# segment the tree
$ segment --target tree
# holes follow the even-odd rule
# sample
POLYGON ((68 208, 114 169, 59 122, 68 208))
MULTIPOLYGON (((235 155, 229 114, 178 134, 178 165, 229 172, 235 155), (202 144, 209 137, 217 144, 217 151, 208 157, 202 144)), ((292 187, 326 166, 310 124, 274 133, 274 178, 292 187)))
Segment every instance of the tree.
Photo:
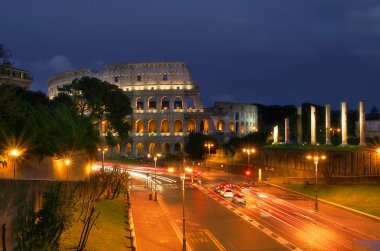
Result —
POLYGON ((193 159, 202 159, 205 153, 208 153, 208 149, 204 146, 206 142, 212 141, 215 146, 215 150, 216 148, 217 141, 214 137, 197 132, 197 133, 190 132, 188 136, 187 141, 185 148, 187 153, 190 154, 193 159))
POLYGON ((81 117, 77 114, 75 109, 57 101, 50 101, 45 94, 38 92, 27 91, 19 87, 8 85, 0 85, 0 150, 4 150, 12 146, 21 147, 27 149, 26 154, 33 155, 39 157, 58 155, 64 154, 70 151, 85 149, 89 152, 94 152, 99 139, 89 119, 85 117, 81 117))
MULTIPOLYGON (((113 130, 118 133, 119 137, 124 138, 128 137, 129 124, 125 120, 126 116, 132 114, 132 110, 130 101, 128 97, 118 86, 110 84, 106 81, 102 81, 96 78, 84 77, 83 78, 74 80, 71 84, 63 86, 59 90, 71 98, 80 116, 85 116, 90 118, 94 125, 99 125, 100 121, 105 118, 109 123, 108 131, 112 132, 113 130)), ((60 99, 66 99, 61 96, 60 99)))

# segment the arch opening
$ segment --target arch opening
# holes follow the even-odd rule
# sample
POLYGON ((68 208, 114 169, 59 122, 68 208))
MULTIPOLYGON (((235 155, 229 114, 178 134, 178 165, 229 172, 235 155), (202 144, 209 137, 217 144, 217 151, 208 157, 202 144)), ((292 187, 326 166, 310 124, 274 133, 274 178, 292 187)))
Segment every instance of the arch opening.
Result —
POLYGON ((183 124, 181 120, 175 120, 174 125, 174 132, 176 133, 183 132, 183 124))
POLYGON ((135 133, 142 133, 144 132, 144 128, 142 120, 137 120, 135 124, 135 133))
POLYGON ((169 108, 170 101, 168 97, 167 98, 166 96, 162 98, 161 101, 161 109, 164 110, 168 110, 169 108))
POLYGON ((209 124, 208 120, 204 119, 202 119, 200 123, 200 131, 203 133, 208 133, 209 131, 209 124))
POLYGON ((161 121, 161 133, 168 133, 170 132, 169 123, 167 119, 165 119, 161 121))
POLYGON ((168 155, 166 154, 170 153, 170 145, 167 143, 163 143, 161 149, 161 154, 164 155, 168 155))
POLYGON ((143 156, 144 154, 144 145, 142 143, 138 143, 136 146, 136 155, 139 156, 143 156))
POLYGON ((187 97, 185 100, 186 105, 187 109, 195 109, 196 105, 195 107, 195 101, 193 97, 187 97))
POLYGON ((183 109, 183 103, 182 98, 177 96, 176 98, 175 96, 174 103, 174 109, 183 109))
POLYGON ((224 131, 225 127, 225 122, 223 120, 219 120, 217 123, 217 131, 221 132, 224 131))
POLYGON ((190 119, 189 121, 188 119, 187 132, 195 132, 196 130, 196 123, 194 119, 190 119))
POLYGON ((140 97, 139 96, 136 100, 136 109, 139 110, 143 110, 144 108, 144 102, 142 98, 140 97))
POLYGON ((148 109, 156 109, 156 103, 157 105, 156 98, 154 97, 150 97, 148 100, 148 109))
POLYGON ((156 120, 153 119, 149 121, 148 124, 148 133, 156 133, 157 131, 156 120))

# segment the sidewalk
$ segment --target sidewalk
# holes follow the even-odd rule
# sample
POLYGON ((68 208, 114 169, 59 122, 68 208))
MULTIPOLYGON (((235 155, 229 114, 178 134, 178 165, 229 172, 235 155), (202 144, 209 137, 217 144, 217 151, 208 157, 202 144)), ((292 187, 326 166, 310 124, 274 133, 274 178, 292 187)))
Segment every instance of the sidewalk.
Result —
POLYGON ((182 244, 180 240, 172 226, 168 217, 158 201, 149 200, 149 194, 152 191, 143 189, 145 190, 134 190, 130 192, 131 198, 131 204, 136 235, 137 251, 176 251, 181 250, 182 244))

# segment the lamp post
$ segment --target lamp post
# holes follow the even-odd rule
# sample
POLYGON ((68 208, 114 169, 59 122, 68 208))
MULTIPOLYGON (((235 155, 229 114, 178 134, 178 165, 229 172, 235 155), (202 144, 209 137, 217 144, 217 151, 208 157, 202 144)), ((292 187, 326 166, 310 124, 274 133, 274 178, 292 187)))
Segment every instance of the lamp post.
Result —
POLYGON ((182 197, 183 215, 183 242, 182 251, 186 251, 187 250, 186 245, 185 228, 185 220, 186 222, 185 213, 185 179, 186 177, 184 169, 183 172, 180 177, 181 177, 182 183, 182 197))
POLYGON ((326 156, 324 155, 318 155, 317 151, 316 153, 313 154, 313 156, 308 154, 307 159, 312 160, 314 161, 315 169, 315 212, 318 212, 318 167, 319 159, 324 160, 326 159, 326 156))
POLYGON ((208 154, 209 159, 208 157, 209 161, 209 169, 210 167, 210 158, 211 152, 210 151, 212 146, 213 148, 214 144, 210 142, 209 142, 204 145, 204 146, 208 148, 209 156, 208 154))
POLYGON ((102 169, 101 169, 104 173, 104 164, 105 152, 109 151, 108 150, 108 148, 100 147, 102 148, 98 148, 98 150, 102 155, 102 169))
POLYGON ((69 172, 69 165, 71 164, 71 160, 67 158, 67 160, 66 158, 64 162, 66 166, 67 175, 67 179, 66 179, 68 182, 69 172))
MULTIPOLYGON (((157 172, 156 174, 157 163, 158 157, 161 157, 161 154, 156 154, 153 159, 154 159, 154 168, 155 178, 154 176, 155 180, 155 186, 154 190, 155 196, 154 201, 157 201, 157 174, 156 176, 157 172)), ((148 158, 152 157, 150 156, 152 155, 148 154, 148 158)))
POLYGON ((247 154, 248 158, 248 165, 250 162, 250 155, 254 153, 255 151, 255 149, 253 148, 245 148, 244 147, 243 152, 247 154))
MULTIPOLYGON (((182 251, 187 251, 186 242, 186 229, 185 206, 185 187, 186 171, 190 172, 193 171, 191 168, 186 168, 184 167, 185 161, 185 157, 187 156, 181 155, 180 159, 181 171, 180 177, 182 182, 182 201, 183 225, 183 240, 182 251)), ((174 168, 168 168, 168 172, 172 173, 174 172, 174 168)))
POLYGON ((13 156, 14 160, 14 180, 16 177, 16 165, 17 159, 21 154, 21 152, 17 149, 14 149, 10 150, 10 155, 13 156))

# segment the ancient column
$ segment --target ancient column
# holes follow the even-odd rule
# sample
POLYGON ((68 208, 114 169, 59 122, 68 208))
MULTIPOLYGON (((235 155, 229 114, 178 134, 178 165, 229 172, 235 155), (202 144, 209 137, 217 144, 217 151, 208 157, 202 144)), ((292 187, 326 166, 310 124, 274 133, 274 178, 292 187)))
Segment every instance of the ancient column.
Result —
POLYGON ((314 106, 311 106, 311 144, 314 145, 316 144, 316 114, 315 110, 316 110, 314 106))
POLYGON ((285 144, 289 144, 290 143, 290 139, 289 126, 289 118, 285 118, 285 144))
POLYGON ((345 146, 349 145, 347 143, 347 106, 346 102, 342 102, 341 107, 341 123, 342 141, 341 146, 345 146))
POLYGON ((298 144, 302 144, 303 143, 302 138, 302 107, 297 107, 297 142, 298 144))
POLYGON ((273 136, 274 142, 273 140, 273 144, 278 144, 278 126, 277 124, 274 128, 273 136))
POLYGON ((362 146, 366 146, 365 131, 365 108, 364 101, 360 101, 359 106, 359 123, 360 137, 360 141, 359 145, 362 146))
POLYGON ((326 131, 326 140, 325 144, 327 145, 331 145, 331 130, 330 132, 331 126, 331 117, 330 112, 331 114, 330 105, 331 104, 326 104, 325 108, 326 116, 326 121, 325 125, 326 125, 325 129, 326 131))

